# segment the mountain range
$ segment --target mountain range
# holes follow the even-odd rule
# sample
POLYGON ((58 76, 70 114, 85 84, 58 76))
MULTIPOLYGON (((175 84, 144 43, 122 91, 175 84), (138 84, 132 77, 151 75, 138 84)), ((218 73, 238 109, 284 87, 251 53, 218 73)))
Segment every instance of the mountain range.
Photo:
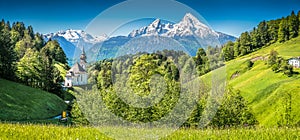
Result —
POLYGON ((77 60, 72 58, 78 58, 83 47, 86 51, 88 57, 88 61, 90 62, 103 59, 116 57, 118 55, 131 54, 143 51, 144 52, 153 52, 158 50, 169 49, 181 50, 185 51, 191 55, 194 56, 200 47, 206 48, 208 46, 219 46, 229 41, 234 41, 236 37, 215 31, 208 26, 197 19, 196 17, 189 13, 187 13, 180 22, 174 24, 170 23, 164 23, 159 19, 155 20, 149 25, 133 31, 128 34, 128 36, 121 36, 109 37, 105 35, 101 36, 93 36, 81 30, 74 30, 70 29, 65 31, 61 31, 54 33, 45 34, 44 37, 46 41, 50 39, 58 41, 65 52, 69 60, 74 61, 77 60))

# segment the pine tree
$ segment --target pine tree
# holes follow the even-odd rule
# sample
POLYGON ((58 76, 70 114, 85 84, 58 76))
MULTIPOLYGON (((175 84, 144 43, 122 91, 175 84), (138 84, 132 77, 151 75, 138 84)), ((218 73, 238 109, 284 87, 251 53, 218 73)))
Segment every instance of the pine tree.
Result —
POLYGON ((282 20, 278 19, 276 20, 272 20, 268 22, 268 31, 270 35, 270 39, 271 43, 277 42, 278 38, 278 35, 279 25, 281 21, 282 20))
POLYGON ((195 58, 195 62, 197 66, 200 65, 202 65, 206 63, 204 62, 208 60, 205 60, 206 54, 205 50, 203 48, 199 48, 196 54, 195 58))
POLYGON ((41 53, 41 61, 42 67, 40 72, 41 74, 41 80, 42 84, 41 88, 46 91, 56 94, 59 96, 60 96, 61 90, 61 83, 63 82, 63 78, 61 76, 59 71, 54 65, 53 59, 46 54, 41 53))
POLYGON ((297 14, 299 26, 298 27, 298 34, 300 31, 300 11, 298 11, 298 14, 297 14))
POLYGON ((31 38, 34 38, 34 32, 32 26, 28 26, 27 29, 28 33, 31 38))
POLYGON ((67 64, 67 60, 66 56, 64 52, 57 41, 53 40, 55 41, 48 41, 47 44, 40 50, 43 52, 48 56, 55 61, 59 62, 63 64, 67 64))
POLYGON ((258 32, 260 35, 261 41, 259 45, 262 46, 267 45, 268 42, 269 44, 270 39, 270 35, 268 31, 268 27, 269 28, 267 23, 265 22, 267 21, 265 21, 261 22, 258 26, 258 32))
POLYGON ((234 56, 235 58, 239 56, 240 54, 240 41, 238 38, 234 44, 234 56))
POLYGON ((34 44, 33 45, 33 40, 28 31, 29 30, 25 30, 23 34, 24 34, 22 39, 15 44, 15 51, 17 54, 18 59, 20 59, 24 56, 27 49, 29 48, 33 48, 34 44))
POLYGON ((45 43, 44 45, 44 40, 42 35, 38 33, 36 33, 34 37, 34 41, 33 45, 34 43, 34 48, 38 49, 36 50, 41 50, 42 48, 43 46, 44 48, 45 43))
POLYGON ((229 42, 225 44, 225 45, 222 49, 222 56, 224 57, 225 61, 229 61, 233 59, 234 59, 234 43, 231 41, 229 41, 229 42))
POLYGON ((15 73, 14 75, 15 67, 14 63, 15 61, 15 54, 13 49, 13 45, 11 44, 10 33, 10 27, 9 23, 6 24, 4 20, 2 20, 0 28, 0 66, 0 77, 7 79, 12 80, 15 78, 15 73))
POLYGON ((251 50, 251 38, 248 32, 245 32, 241 34, 240 39, 240 49, 241 51, 240 50, 241 55, 243 55, 248 54, 251 50))
POLYGON ((255 27, 251 33, 250 32, 251 38, 251 43, 252 49, 255 49, 261 47, 261 36, 256 28, 255 27))
POLYGON ((288 40, 289 40, 289 30, 288 23, 287 19, 283 18, 282 17, 280 24, 279 24, 278 39, 279 42, 284 42, 288 40))
POLYGON ((271 50, 269 56, 268 61, 268 65, 270 66, 274 66, 272 65, 276 64, 278 57, 277 58, 278 54, 277 51, 273 50, 271 50))
POLYGON ((18 23, 13 23, 12 28, 12 30, 14 30, 20 33, 20 37, 19 40, 21 40, 23 38, 25 29, 26 29, 24 23, 22 22, 16 22, 18 23))
POLYGON ((288 19, 289 33, 290 37, 289 35, 289 38, 294 38, 298 36, 299 25, 299 21, 297 16, 295 14, 293 10, 292 12, 288 19))

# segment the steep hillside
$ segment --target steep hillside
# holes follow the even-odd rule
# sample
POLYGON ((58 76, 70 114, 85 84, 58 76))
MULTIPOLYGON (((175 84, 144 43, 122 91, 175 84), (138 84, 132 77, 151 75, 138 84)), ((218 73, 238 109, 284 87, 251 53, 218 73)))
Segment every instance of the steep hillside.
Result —
MULTIPOLYGON (((248 101, 249 105, 252 109, 252 111, 261 125, 266 126, 276 125, 283 117, 287 113, 286 109, 289 101, 289 93, 291 96, 292 109, 291 113, 291 120, 293 124, 300 124, 300 107, 300 74, 295 74, 291 77, 289 77, 280 72, 278 73, 273 72, 266 64, 266 59, 268 55, 272 49, 276 50, 280 56, 286 59, 293 57, 300 56, 300 37, 299 37, 283 43, 276 43, 270 46, 264 48, 248 55, 235 59, 226 63, 227 82, 229 86, 241 91, 241 95, 248 101), (253 67, 249 70, 247 67, 247 61, 251 59, 254 63, 253 67)), ((211 72, 201 77, 207 81, 211 78, 211 72)), ((299 73, 300 69, 294 69, 294 71, 299 73)))
POLYGON ((0 120, 7 120, 9 121, 14 120, 33 120, 44 119, 52 117, 57 115, 67 108, 67 105, 60 98, 53 94, 48 93, 41 90, 36 89, 32 88, 6 80, 0 79, 0 120))

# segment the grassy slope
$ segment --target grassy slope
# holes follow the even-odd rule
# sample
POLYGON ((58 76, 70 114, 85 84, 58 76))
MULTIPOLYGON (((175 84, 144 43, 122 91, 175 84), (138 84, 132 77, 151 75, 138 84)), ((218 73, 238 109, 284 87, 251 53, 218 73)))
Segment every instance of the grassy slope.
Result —
MULTIPOLYGON (((294 123, 300 122, 300 114, 297 112, 300 112, 300 75, 295 75, 291 77, 287 77, 281 73, 275 73, 266 65, 264 60, 255 61, 253 68, 250 70, 246 70, 246 61, 260 56, 267 56, 272 49, 276 50, 279 54, 283 58, 287 59, 291 57, 300 56, 300 37, 298 37, 289 41, 285 43, 276 43, 270 46, 264 48, 248 55, 236 59, 226 63, 227 83, 233 88, 241 91, 242 96, 247 100, 254 114, 258 120, 261 125, 267 126, 276 125, 281 116, 285 111, 284 103, 288 93, 292 93, 292 115, 294 115, 294 123), (231 77, 237 70, 240 73, 238 77, 232 79, 231 77)), ((211 73, 203 76, 202 78, 207 79, 211 77, 211 73)), ((294 69, 294 71, 300 72, 300 69, 294 69)))
POLYGON ((44 91, 32 88, 6 80, 0 79, 0 120, 24 120, 31 119, 35 120, 39 119, 43 119, 58 115, 67 108, 67 105, 57 96, 44 91))

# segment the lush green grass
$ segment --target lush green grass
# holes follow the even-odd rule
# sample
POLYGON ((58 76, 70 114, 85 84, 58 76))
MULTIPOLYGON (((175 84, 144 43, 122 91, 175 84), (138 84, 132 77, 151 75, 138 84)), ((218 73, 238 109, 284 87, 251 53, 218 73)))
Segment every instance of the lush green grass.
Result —
POLYGON ((36 89, 6 80, 0 79, 0 120, 14 121, 35 120, 44 119, 58 115, 67 108, 67 105, 57 96, 53 94, 37 89, 36 89))
MULTIPOLYGON (((0 124, 0 139, 49 139, 53 140, 76 139, 99 139, 103 140, 108 139, 112 139, 104 132, 111 132, 113 131, 122 133, 126 131, 127 134, 134 133, 138 134, 140 132, 147 132, 156 131, 153 129, 132 129, 132 131, 127 128, 113 127, 102 127, 98 128, 84 127, 69 127, 50 125, 34 125, 30 124, 26 125, 18 124, 0 124)), ((194 140, 203 139, 231 139, 236 140, 247 139, 251 139, 255 140, 260 139, 300 139, 300 133, 299 128, 232 128, 228 129, 220 129, 222 130, 214 129, 180 129, 176 131, 170 135, 160 139, 196 139, 194 140)), ((142 138, 137 135, 134 139, 138 139, 142 138)), ((125 135, 122 139, 128 139, 125 135)), ((148 137, 150 138, 154 139, 154 137, 148 137)))
POLYGON ((229 129, 224 129, 220 130, 216 129, 193 130, 188 129, 186 130, 181 130, 177 131, 171 135, 164 139, 196 139, 220 139, 241 140, 255 140, 276 139, 298 139, 300 138, 299 133, 300 135, 299 128, 292 129, 284 128, 231 128, 229 129))
MULTIPOLYGON (((278 121, 282 118, 281 115, 285 113, 285 108, 287 95, 289 92, 292 96, 292 108, 293 124, 300 124, 300 99, 300 75, 296 74, 291 77, 288 77, 282 73, 274 73, 266 64, 266 60, 259 60, 255 61, 253 66, 249 71, 247 68, 246 61, 258 57, 267 57, 272 49, 276 50, 280 56, 286 59, 293 57, 300 56, 300 37, 299 37, 284 43, 276 43, 270 46, 264 48, 248 55, 235 59, 226 63, 226 73, 227 81, 228 85, 232 87, 237 90, 241 90, 241 95, 247 100, 252 110, 260 125, 265 126, 272 126, 276 125, 278 121), (236 77, 231 76, 236 73, 238 73, 236 77)), ((202 78, 208 82, 211 77, 212 73, 203 76, 202 78)), ((299 72, 300 69, 294 69, 294 71, 299 72)))

